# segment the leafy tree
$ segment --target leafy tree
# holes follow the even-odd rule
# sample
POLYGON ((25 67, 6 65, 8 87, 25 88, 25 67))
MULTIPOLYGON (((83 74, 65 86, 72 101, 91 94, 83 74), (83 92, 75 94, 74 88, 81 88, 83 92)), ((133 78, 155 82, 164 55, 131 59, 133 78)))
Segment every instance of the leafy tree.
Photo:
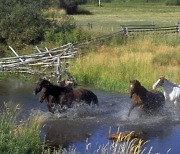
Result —
POLYGON ((166 3, 168 5, 180 5, 180 0, 167 0, 166 3))
POLYGON ((0 3, 0 41, 5 43, 8 44, 14 44, 18 46, 22 45, 24 43, 29 45, 30 44, 34 44, 38 42, 43 39, 44 30, 45 30, 48 25, 48 21, 44 19, 41 13, 41 9, 46 6, 46 5, 45 1, 39 0, 41 1, 31 0, 32 1, 26 0, 1 0, 0 3))
POLYGON ((60 0, 60 8, 63 8, 66 12, 68 14, 74 14, 78 12, 78 1, 76 0, 60 0))

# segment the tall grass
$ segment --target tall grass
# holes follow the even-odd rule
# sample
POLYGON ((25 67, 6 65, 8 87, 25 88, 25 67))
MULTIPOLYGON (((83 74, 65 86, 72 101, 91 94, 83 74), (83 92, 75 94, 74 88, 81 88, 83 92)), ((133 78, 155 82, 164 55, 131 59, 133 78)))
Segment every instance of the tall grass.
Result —
POLYGON ((57 151, 51 151, 47 148, 48 149, 45 149, 43 144, 40 140, 40 135, 39 137, 40 132, 40 128, 42 123, 42 118, 40 117, 31 117, 27 120, 22 121, 18 122, 17 121, 16 119, 20 108, 17 106, 13 107, 12 103, 11 105, 7 103, 5 103, 3 107, 0 111, 0 153, 3 154, 25 154, 30 153, 32 154, 47 153, 47 154, 52 152, 57 153, 57 151))
POLYGON ((180 55, 179 54, 180 44, 172 43, 172 40, 168 38, 168 35, 166 35, 166 42, 163 36, 149 35, 147 36, 138 36, 133 39, 127 40, 127 43, 117 46, 112 47, 106 46, 101 46, 97 51, 91 52, 87 55, 79 58, 75 61, 71 67, 71 71, 75 76, 80 83, 86 84, 93 85, 99 88, 107 90, 122 92, 127 92, 128 88, 129 80, 138 79, 145 86, 150 89, 151 89, 153 83, 162 75, 164 75, 172 81, 175 82, 180 82, 180 77, 179 79, 180 71, 180 62, 179 64, 180 55))

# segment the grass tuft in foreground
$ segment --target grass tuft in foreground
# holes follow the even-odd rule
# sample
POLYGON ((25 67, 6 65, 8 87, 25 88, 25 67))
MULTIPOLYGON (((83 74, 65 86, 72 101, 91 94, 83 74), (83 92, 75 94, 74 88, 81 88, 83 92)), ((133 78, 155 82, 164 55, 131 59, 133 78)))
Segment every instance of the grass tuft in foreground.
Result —
POLYGON ((31 117, 27 120, 18 122, 17 121, 16 119, 19 111, 19 105, 13 107, 7 103, 4 103, 4 106, 1 108, 0 113, 0 153, 5 153, 12 154, 10 153, 17 154, 25 154, 29 153, 33 154, 45 153, 47 154, 52 152, 53 153, 57 153, 57 150, 52 151, 48 149, 44 149, 45 146, 43 144, 40 140, 40 135, 39 137, 41 124, 42 122, 42 118, 40 117, 31 117))

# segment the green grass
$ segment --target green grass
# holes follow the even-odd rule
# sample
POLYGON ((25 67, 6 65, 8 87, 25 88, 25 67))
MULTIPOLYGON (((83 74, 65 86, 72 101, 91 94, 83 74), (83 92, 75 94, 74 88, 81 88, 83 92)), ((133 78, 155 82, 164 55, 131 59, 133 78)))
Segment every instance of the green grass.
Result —
POLYGON ((178 51, 174 51, 176 52, 170 52, 163 54, 161 53, 156 55, 153 59, 153 63, 156 64, 163 66, 168 66, 171 61, 171 65, 175 65, 176 67, 176 65, 180 66, 180 52, 178 51))
MULTIPOLYGON (((70 70, 74 75, 80 83, 94 86, 98 88, 111 91, 124 92, 128 92, 129 81, 135 79, 139 80, 147 89, 152 89, 152 84, 163 74, 173 82, 179 83, 180 81, 179 77, 180 73, 180 62, 179 64, 180 55, 179 54, 180 44, 176 44, 172 47, 171 43, 168 44, 167 42, 172 42, 166 34, 167 40, 161 39, 165 35, 155 35, 137 36, 133 38, 129 38, 126 43, 116 46, 102 46, 96 51, 89 53, 89 54, 74 61, 70 68, 70 70)), ((172 34, 170 38, 174 40, 173 36, 178 37, 172 34)))
POLYGON ((167 6, 163 3, 138 3, 134 2, 128 3, 117 2, 115 3, 102 3, 103 7, 97 7, 97 5, 93 4, 86 5, 82 5, 79 7, 89 11, 94 15, 74 15, 75 21, 79 24, 83 24, 92 23, 93 27, 92 31, 103 32, 111 32, 112 30, 112 26, 115 31, 120 30, 121 26, 121 25, 128 24, 155 24, 159 26, 170 25, 174 25, 178 22, 180 22, 179 15, 180 17, 180 11, 179 6, 167 6))
MULTIPOLYGON (((30 117, 29 119, 18 122, 17 121, 16 119, 19 111, 19 106, 13 106, 12 102, 11 104, 5 103, 3 107, 0 111, 0 153, 3 154, 29 154, 27 153, 35 154, 44 153, 49 154, 50 152, 51 154, 50 149, 44 149, 45 145, 41 142, 40 137, 40 130, 42 122, 42 117, 30 117)), ((55 151, 51 153, 57 153, 57 151, 55 151)))

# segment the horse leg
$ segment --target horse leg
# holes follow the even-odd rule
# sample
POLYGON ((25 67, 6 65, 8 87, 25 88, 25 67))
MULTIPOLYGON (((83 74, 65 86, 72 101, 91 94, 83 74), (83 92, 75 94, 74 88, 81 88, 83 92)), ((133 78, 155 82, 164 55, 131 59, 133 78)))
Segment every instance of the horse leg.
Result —
POLYGON ((49 112, 53 113, 54 115, 55 111, 54 107, 55 107, 54 103, 52 104, 48 104, 47 102, 47 105, 49 112))
POLYGON ((174 104, 177 108, 178 104, 177 99, 176 101, 175 99, 174 104))
POLYGON ((59 100, 56 102, 58 102, 57 106, 58 104, 58 111, 61 113, 62 110, 64 110, 68 109, 64 107, 67 105, 66 95, 64 94, 59 96, 59 100))
POLYGON ((97 96, 95 95, 92 101, 93 101, 94 105, 96 105, 98 108, 99 105, 97 96))
POLYGON ((56 98, 54 96, 50 95, 49 94, 45 100, 49 111, 54 114, 56 110, 56 98))
POLYGON ((139 105, 136 104, 132 104, 132 105, 129 110, 128 117, 130 116, 132 110, 137 106, 139 105))
POLYGON ((50 97, 47 93, 47 91, 44 87, 41 91, 39 98, 39 102, 42 103, 45 99, 49 100, 50 98, 48 97, 50 97))

